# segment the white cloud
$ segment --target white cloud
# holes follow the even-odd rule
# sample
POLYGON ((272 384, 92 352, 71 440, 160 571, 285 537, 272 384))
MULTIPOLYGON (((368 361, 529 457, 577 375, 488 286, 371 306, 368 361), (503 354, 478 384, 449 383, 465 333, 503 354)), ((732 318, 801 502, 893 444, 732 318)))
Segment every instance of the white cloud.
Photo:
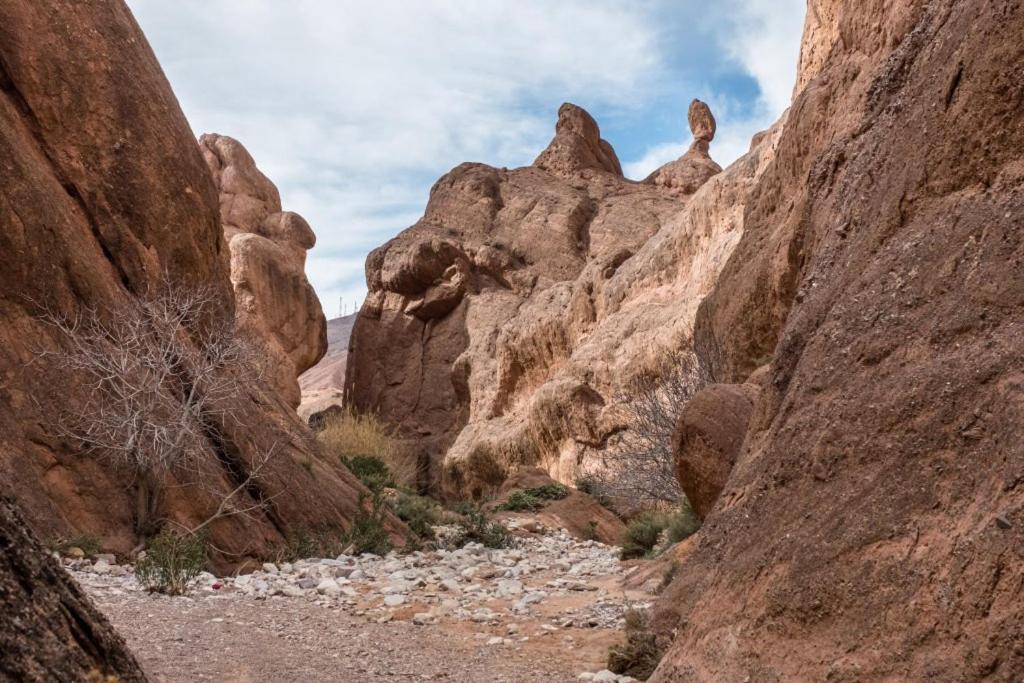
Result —
MULTIPOLYGON (((529 163, 551 138, 558 104, 569 100, 602 111, 606 130, 625 121, 636 131, 623 149, 643 149, 646 116, 663 103, 665 92, 689 92, 710 102, 720 122, 712 156, 726 163, 745 151, 751 133, 770 124, 785 105, 793 78, 803 0, 731 0, 722 8, 691 0, 656 0, 647 4, 620 0, 488 0, 482 3, 459 0, 174 0, 128 0, 158 56, 196 133, 217 132, 237 137, 281 190, 284 207, 304 215, 317 233, 318 245, 310 252, 307 270, 328 314, 335 314, 339 297, 354 300, 365 295, 362 264, 366 254, 421 216, 429 188, 439 175, 465 160, 510 167, 529 163), (761 100, 752 108, 692 79, 705 68, 724 64, 752 74, 761 88, 761 100), (678 63, 680 54, 700 64, 683 74, 678 63)), ((686 150, 681 125, 680 140, 657 141, 625 166, 630 177, 640 177, 686 150)))
POLYGON ((488 2, 363 0, 175 0, 128 0, 154 48, 196 133, 217 132, 237 137, 250 151, 261 168, 280 187, 285 207, 303 214, 318 234, 318 244, 309 257, 310 277, 325 304, 343 295, 337 277, 361 278, 364 254, 414 221, 422 211, 429 187, 439 174, 467 159, 511 166, 529 163, 550 138, 558 104, 575 99, 630 108, 660 60, 650 17, 624 1, 492 0, 488 2), (344 252, 358 258, 331 260, 344 252))

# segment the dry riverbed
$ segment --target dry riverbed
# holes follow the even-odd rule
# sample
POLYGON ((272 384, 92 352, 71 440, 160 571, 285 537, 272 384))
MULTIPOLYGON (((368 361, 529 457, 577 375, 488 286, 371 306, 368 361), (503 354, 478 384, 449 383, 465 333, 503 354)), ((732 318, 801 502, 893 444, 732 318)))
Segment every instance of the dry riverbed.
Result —
POLYGON ((561 531, 520 531, 516 548, 493 550, 472 544, 455 551, 435 550, 402 555, 325 558, 265 566, 261 571, 235 577, 202 576, 196 589, 188 597, 168 597, 144 592, 128 568, 103 562, 73 561, 66 565, 125 638, 153 681, 375 681, 422 680, 525 683, 588 680, 630 681, 603 673, 608 647, 620 639, 622 614, 630 606, 646 606, 652 598, 649 593, 623 590, 622 582, 628 572, 617 559, 618 549, 591 541, 580 542, 561 531))

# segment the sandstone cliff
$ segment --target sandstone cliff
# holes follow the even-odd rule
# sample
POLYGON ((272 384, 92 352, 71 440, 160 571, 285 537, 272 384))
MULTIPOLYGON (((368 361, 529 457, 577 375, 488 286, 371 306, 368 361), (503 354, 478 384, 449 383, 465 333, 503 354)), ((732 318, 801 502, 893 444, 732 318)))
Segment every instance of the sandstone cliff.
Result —
POLYGON ((305 274, 305 253, 315 245, 315 235, 305 220, 296 213, 282 211, 278 189, 256 166, 250 154, 238 141, 226 136, 207 134, 200 138, 201 150, 219 193, 220 215, 230 255, 230 278, 235 292, 237 325, 252 338, 259 340, 267 358, 273 387, 295 408, 300 404, 299 375, 317 363, 327 351, 326 320, 317 297, 305 274))
MULTIPOLYGON (((59 351, 67 341, 38 319, 42 309, 70 316, 85 309, 114 310, 155 286, 165 275, 178 282, 205 285, 217 293, 215 318, 231 320, 235 305, 217 190, 203 157, 156 60, 127 7, 118 0, 83 3, 57 0, 46 3, 6 0, 0 4, 0 249, 6 256, 0 284, 0 486, 16 498, 33 528, 44 538, 85 532, 103 538, 109 551, 125 552, 135 546, 131 476, 113 469, 53 429, 54 416, 82 409, 90 399, 83 378, 56 366, 38 351, 59 351)), ((266 552, 291 528, 344 527, 355 513, 362 488, 349 473, 321 459, 313 438, 271 387, 253 386, 231 400, 231 412, 241 418, 212 426, 202 464, 207 487, 168 489, 164 514, 184 525, 194 524, 211 515, 218 501, 206 488, 230 489, 251 466, 254 455, 275 444, 280 453, 258 486, 244 492, 245 502, 272 501, 267 511, 256 518, 234 517, 213 524, 211 538, 226 565, 266 552)), ((297 252, 313 239, 300 219, 286 213, 262 221, 277 249, 297 252)), ((316 343, 283 348, 297 354, 296 367, 316 361, 316 343)), ((254 268, 267 266, 255 253, 254 268)))
POLYGON ((772 365, 729 480, 660 607, 660 628, 674 643, 655 681, 785 680, 862 680, 1012 681, 1024 675, 1024 619, 1020 608, 1024 541, 1024 401, 1022 327, 1024 323, 1024 163, 1023 7, 1017 2, 811 0, 796 92, 775 156, 749 195, 743 235, 696 318, 697 349, 719 381, 739 382, 769 356, 772 365))
POLYGON ((707 154, 714 123, 705 105, 695 102, 693 121, 698 138, 688 153, 639 183, 623 178, 615 154, 588 113, 570 104, 561 106, 555 137, 533 166, 509 170, 468 163, 458 167, 435 184, 423 219, 367 258, 369 295, 353 331, 347 379, 348 399, 358 408, 375 410, 402 427, 432 473, 431 485, 450 494, 479 496, 497 490, 509 474, 521 467, 540 466, 557 479, 571 484, 583 462, 596 459, 627 426, 616 402, 622 386, 688 344, 698 302, 709 290, 742 230, 742 199, 770 157, 776 136, 765 136, 758 148, 723 174, 707 154))
POLYGON ((327 334, 328 350, 322 359, 298 378, 303 397, 298 412, 303 419, 309 420, 310 416, 334 406, 342 406, 349 342, 356 317, 355 313, 327 320, 327 334))

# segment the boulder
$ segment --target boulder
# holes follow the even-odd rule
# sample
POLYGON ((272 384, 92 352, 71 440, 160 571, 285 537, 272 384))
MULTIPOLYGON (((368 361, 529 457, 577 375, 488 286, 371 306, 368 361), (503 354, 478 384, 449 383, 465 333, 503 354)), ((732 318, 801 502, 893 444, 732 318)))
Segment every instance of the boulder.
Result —
POLYGON ((721 172, 722 168, 709 157, 709 146, 716 132, 716 122, 710 108, 702 101, 696 99, 691 102, 688 113, 688 121, 694 141, 688 151, 680 158, 661 167, 650 174, 644 181, 664 189, 675 196, 684 197, 693 194, 713 176, 721 172))
POLYGON ((707 516, 725 485, 743 443, 759 388, 752 384, 712 384, 697 392, 684 408, 677 421, 672 440, 679 481, 697 516, 702 520, 707 516))

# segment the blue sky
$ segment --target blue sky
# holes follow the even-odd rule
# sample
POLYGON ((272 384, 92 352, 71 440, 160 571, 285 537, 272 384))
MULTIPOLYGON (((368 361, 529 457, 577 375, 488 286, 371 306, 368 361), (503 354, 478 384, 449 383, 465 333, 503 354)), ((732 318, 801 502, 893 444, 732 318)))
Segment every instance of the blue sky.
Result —
POLYGON ((368 252, 414 222, 422 213, 430 187, 439 176, 465 160, 510 167, 529 164, 551 138, 559 104, 568 100, 589 109, 616 150, 627 176, 638 179, 684 152, 691 138, 685 124, 687 103, 695 97, 708 101, 720 126, 710 154, 725 166, 746 150, 750 137, 772 123, 788 104, 795 75, 805 0, 726 0, 714 3, 685 0, 376 0, 128 0, 155 51, 196 134, 215 132, 237 137, 281 191, 283 207, 305 216, 319 237, 306 269, 329 317, 338 315, 340 298, 350 307, 366 295, 362 264, 368 252))

